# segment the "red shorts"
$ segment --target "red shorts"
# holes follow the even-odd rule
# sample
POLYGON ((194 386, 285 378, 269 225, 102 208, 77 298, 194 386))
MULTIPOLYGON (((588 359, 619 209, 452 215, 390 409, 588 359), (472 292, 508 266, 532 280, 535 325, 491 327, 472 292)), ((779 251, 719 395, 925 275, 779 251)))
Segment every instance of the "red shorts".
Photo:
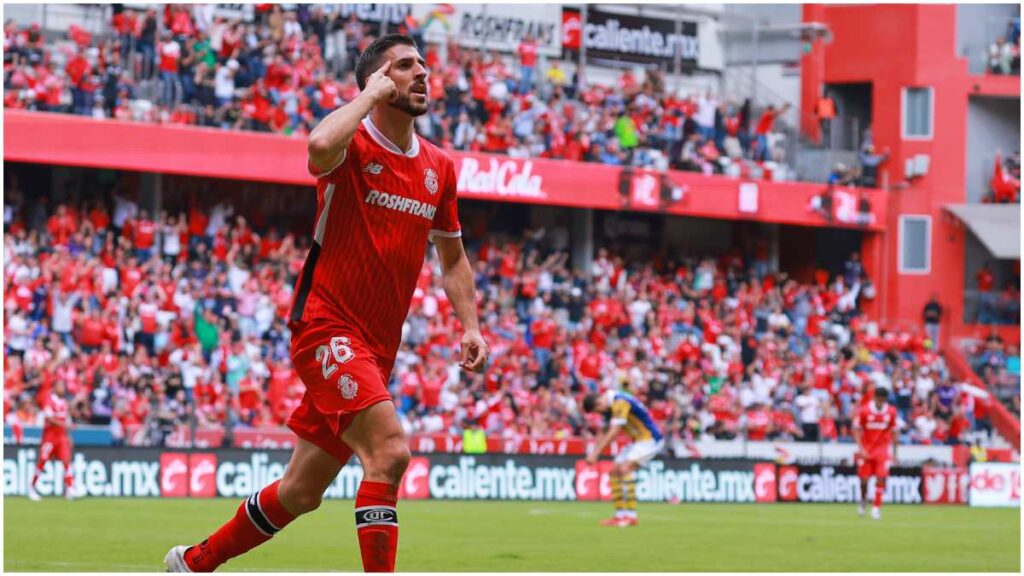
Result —
POLYGON ((60 434, 44 435, 41 441, 39 453, 38 463, 42 464, 47 461, 56 459, 61 461, 67 466, 71 460, 71 444, 66 434, 62 433, 60 434))
POLYGON ((353 452, 340 438, 357 413, 379 402, 392 400, 386 386, 391 364, 382 362, 354 332, 342 324, 318 320, 294 326, 291 342, 291 356, 294 368, 306 387, 302 400, 287 422, 287 426, 299 436, 326 451, 344 465, 353 452))
POLYGON ((858 458, 857 461, 858 475, 860 479, 865 480, 872 476, 883 479, 889 477, 890 459, 886 456, 874 456, 876 457, 858 458))

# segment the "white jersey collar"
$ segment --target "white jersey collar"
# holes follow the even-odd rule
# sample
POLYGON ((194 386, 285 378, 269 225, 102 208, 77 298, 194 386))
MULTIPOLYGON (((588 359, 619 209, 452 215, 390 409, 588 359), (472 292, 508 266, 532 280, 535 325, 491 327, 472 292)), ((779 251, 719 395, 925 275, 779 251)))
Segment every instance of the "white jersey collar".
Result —
POLYGON ((362 122, 370 135, 377 143, 390 152, 410 158, 415 158, 418 154, 420 149, 419 138, 414 132, 412 136, 412 143, 409 151, 403 151, 379 131, 367 115, 362 122))

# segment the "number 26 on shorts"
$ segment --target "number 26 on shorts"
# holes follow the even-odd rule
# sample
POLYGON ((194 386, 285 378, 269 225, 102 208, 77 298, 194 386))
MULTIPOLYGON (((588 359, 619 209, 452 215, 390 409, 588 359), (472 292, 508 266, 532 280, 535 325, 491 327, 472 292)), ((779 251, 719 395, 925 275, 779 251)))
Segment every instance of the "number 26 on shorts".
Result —
POLYGON ((332 338, 329 345, 322 345, 317 348, 315 354, 316 360, 320 362, 322 366, 322 374, 324 379, 327 380, 338 370, 338 364, 344 364, 353 359, 355 355, 350 346, 351 340, 346 337, 337 336, 332 338))

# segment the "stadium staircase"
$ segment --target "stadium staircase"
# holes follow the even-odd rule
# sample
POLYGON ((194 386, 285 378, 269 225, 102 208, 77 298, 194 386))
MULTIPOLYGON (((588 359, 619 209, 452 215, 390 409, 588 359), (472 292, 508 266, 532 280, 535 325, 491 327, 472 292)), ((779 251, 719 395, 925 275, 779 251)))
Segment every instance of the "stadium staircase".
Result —
MULTIPOLYGON (((1019 455, 1021 444, 1021 430, 1020 419, 1014 414, 999 400, 991 403, 991 419, 999 438, 1008 443, 1019 455)), ((953 375, 989 393, 994 398, 995 394, 976 374, 961 351, 952 346, 945 351, 946 360, 953 375)), ((993 437, 993 442, 998 441, 993 437)))

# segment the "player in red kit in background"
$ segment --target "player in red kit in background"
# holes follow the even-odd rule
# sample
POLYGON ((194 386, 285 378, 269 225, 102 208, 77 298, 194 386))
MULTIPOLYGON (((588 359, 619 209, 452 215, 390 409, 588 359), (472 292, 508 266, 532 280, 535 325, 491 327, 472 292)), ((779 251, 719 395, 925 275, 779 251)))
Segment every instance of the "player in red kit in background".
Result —
POLYGON ((864 515, 868 494, 868 480, 873 475, 876 480, 872 514, 872 518, 878 520, 882 516, 880 511, 891 461, 896 459, 898 415, 895 407, 888 403, 889 391, 882 387, 875 387, 873 401, 861 407, 854 422, 854 436, 858 449, 856 457, 858 472, 861 482, 861 498, 858 507, 858 515, 864 515), (892 444, 892 454, 890 459, 889 447, 892 444))
POLYGON ((63 463, 65 488, 65 495, 68 500, 73 499, 73 475, 71 467, 72 446, 68 431, 68 427, 71 421, 65 386, 63 380, 56 380, 53 389, 45 400, 42 412, 45 418, 43 432, 36 469, 28 493, 29 498, 34 501, 42 500, 36 489, 37 483, 47 461, 58 460, 63 463))
POLYGON ((283 478, 254 493, 227 523, 197 546, 175 546, 164 558, 169 571, 210 571, 266 541, 300 515, 318 508, 322 495, 354 452, 365 471, 355 501, 356 527, 364 571, 394 571, 398 540, 397 490, 410 458, 409 446, 386 387, 400 342, 401 331, 424 259, 428 239, 436 245, 443 271, 443 285, 463 329, 460 367, 479 373, 489 352, 479 331, 472 270, 463 248, 457 210, 454 160, 413 132, 413 118, 428 111, 426 63, 409 36, 394 34, 376 39, 361 55, 355 70, 360 96, 327 116, 309 136, 309 171, 317 177, 318 206, 311 248, 297 285, 289 319, 292 361, 307 390, 288 423, 299 438, 283 478))

